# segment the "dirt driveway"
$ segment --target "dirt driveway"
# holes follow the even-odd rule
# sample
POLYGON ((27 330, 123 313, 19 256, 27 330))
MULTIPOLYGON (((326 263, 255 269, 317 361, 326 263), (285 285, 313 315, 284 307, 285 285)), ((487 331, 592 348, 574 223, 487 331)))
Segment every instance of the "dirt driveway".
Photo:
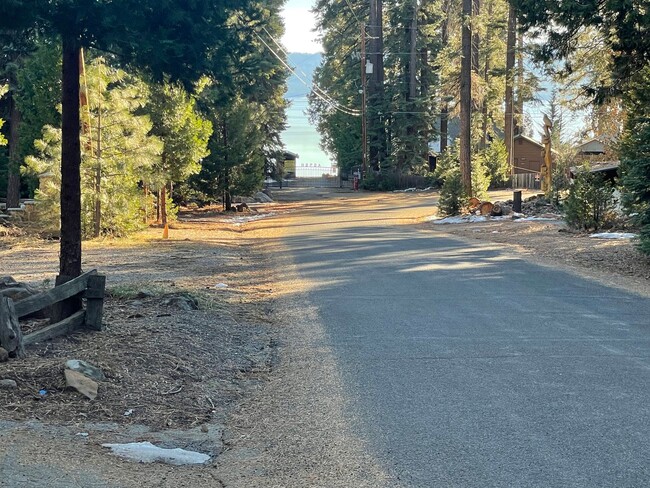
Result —
MULTIPOLYGON (((435 213, 436 194, 373 194, 331 190, 288 190, 276 193, 280 202, 257 207, 259 214, 224 216, 213 209, 182 214, 167 240, 160 239, 161 229, 150 229, 130 239, 94 241, 84 243, 84 269, 96 268, 107 276, 109 293, 105 313, 105 330, 100 333, 81 333, 32 347, 26 360, 0 364, 0 378, 15 379, 18 388, 0 391, 0 485, 14 486, 89 487, 173 486, 178 487, 223 486, 265 486, 263 479, 271 461, 260 442, 302 445, 301 456, 287 447, 284 469, 288 480, 298 471, 296 482, 277 486, 324 486, 323 479, 344 480, 326 486, 381 486, 386 478, 343 424, 341 403, 321 405, 316 412, 336 426, 329 438, 299 439, 295 416, 296 391, 307 401, 312 388, 337 388, 334 358, 319 358, 323 368, 309 377, 310 385, 296 385, 298 366, 309 354, 310 334, 319 334, 318 328, 295 327, 297 309, 303 318, 310 311, 300 310, 301 283, 292 272, 291 257, 285 254, 280 240, 289 226, 300 225, 303 214, 333 215, 337 208, 358 208, 360 213, 393 206, 399 210, 394 224, 419 226, 423 231, 451 234, 461 239, 489 241, 549 266, 561 266, 637 293, 649 294, 650 264, 626 241, 600 241, 560 231, 561 224, 500 222, 440 226, 426 220, 435 213), (101 443, 148 441, 163 447, 178 447, 208 453, 214 461, 198 467, 174 467, 162 464, 134 464, 109 455, 101 443), (76 358, 88 361, 103 369, 107 377, 96 400, 91 402, 66 389, 62 373, 64 360, 76 358), (258 435, 263 426, 251 424, 260 405, 267 405, 268 415, 287 419, 270 425, 285 425, 288 435, 258 435)), ((0 246, 0 273, 35 286, 51 286, 57 268, 57 243, 6 238, 0 246)))

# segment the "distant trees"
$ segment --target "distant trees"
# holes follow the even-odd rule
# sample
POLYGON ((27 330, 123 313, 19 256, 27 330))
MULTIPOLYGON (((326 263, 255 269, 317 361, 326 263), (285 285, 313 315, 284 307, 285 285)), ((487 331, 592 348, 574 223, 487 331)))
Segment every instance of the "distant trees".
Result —
MULTIPOLYGON (((486 157, 486 151, 494 140, 504 140, 508 152, 514 131, 523 132, 526 124, 523 115, 524 104, 537 96, 538 82, 524 61, 526 46, 516 28, 517 13, 506 0, 451 2, 447 0, 432 0, 391 4, 321 0, 315 7, 326 53, 314 79, 317 85, 310 97, 310 114, 321 130, 323 147, 335 157, 340 168, 345 170, 361 163, 363 145, 359 113, 366 109, 370 166, 376 172, 394 174, 426 173, 426 157, 439 140, 441 153, 449 149, 449 142, 462 136, 462 173, 466 192, 475 191, 470 183, 473 166, 486 157), (366 107, 362 106, 361 65, 361 32, 365 33, 367 61, 372 64, 372 74, 368 74, 366 107), (375 70, 381 70, 382 90, 376 90, 375 70), (373 39, 382 32, 381 52, 376 52, 378 44, 373 39), (373 154, 386 154, 381 160, 373 160, 373 154), (382 23, 379 31, 372 23, 376 21, 382 23), (385 139, 377 138, 383 132, 385 139)), ((508 156, 503 163, 489 165, 490 176, 495 184, 504 184, 509 178, 503 165, 511 166, 508 156)))

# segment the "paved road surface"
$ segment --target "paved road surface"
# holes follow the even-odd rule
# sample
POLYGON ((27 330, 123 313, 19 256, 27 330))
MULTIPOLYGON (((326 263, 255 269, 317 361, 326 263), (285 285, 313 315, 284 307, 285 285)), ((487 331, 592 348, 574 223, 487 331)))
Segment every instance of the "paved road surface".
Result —
POLYGON ((385 469, 409 487, 575 487, 650 487, 650 301, 553 269, 534 265, 491 246, 467 245, 423 226, 404 225, 392 203, 355 213, 341 206, 317 213, 291 228, 284 241, 296 263, 299 274, 313 285, 308 297, 325 325, 327 342, 339 363, 352 416, 359 419, 354 429, 385 469))

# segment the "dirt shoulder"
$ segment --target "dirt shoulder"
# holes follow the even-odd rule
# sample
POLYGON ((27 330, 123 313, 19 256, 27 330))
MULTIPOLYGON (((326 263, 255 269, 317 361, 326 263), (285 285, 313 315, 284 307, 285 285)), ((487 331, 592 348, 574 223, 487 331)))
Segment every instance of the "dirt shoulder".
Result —
POLYGON ((562 221, 519 221, 515 220, 442 225, 427 223, 426 227, 435 231, 449 234, 471 242, 487 242, 500 245, 503 249, 518 253, 523 257, 545 266, 559 267, 598 281, 609 286, 615 286, 645 296, 650 296, 650 257, 644 255, 637 250, 634 241, 627 239, 595 239, 586 234, 570 232, 562 221))

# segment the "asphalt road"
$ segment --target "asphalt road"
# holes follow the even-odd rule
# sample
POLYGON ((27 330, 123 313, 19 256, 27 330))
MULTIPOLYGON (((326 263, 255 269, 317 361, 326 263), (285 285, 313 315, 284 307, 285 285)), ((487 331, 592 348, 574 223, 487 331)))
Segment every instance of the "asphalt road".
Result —
MULTIPOLYGON (((302 278, 312 284, 307 297, 325 325, 326 340, 338 363, 355 432, 382 466, 406 487, 650 487, 650 301, 555 269, 536 265, 495 247, 463 243, 424 226, 405 225, 393 202, 361 210, 344 204, 305 217, 284 239, 302 278)), ((404 204, 422 214, 426 210, 424 201, 404 204)))

